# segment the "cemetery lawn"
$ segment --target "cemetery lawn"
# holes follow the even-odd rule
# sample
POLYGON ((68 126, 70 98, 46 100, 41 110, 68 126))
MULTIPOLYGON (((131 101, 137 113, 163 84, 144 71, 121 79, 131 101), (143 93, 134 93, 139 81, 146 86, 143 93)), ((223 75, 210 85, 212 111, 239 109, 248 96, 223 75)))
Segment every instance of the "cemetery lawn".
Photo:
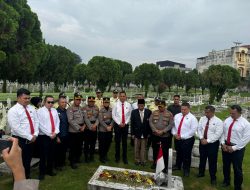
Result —
MULTIPOLYGON (((66 166, 63 171, 57 172, 57 176, 52 177, 48 176, 45 177, 45 180, 40 182, 40 190, 87 190, 87 184, 89 180, 96 170, 101 163, 99 162, 98 155, 96 154, 94 163, 87 164, 82 162, 77 170, 73 170, 68 166, 66 166)), ((207 170, 204 178, 195 178, 198 171, 197 167, 191 169, 190 177, 183 179, 185 190, 193 190, 191 189, 200 190, 213 190, 220 189, 233 190, 233 185, 229 188, 220 188, 223 178, 222 169, 221 152, 219 152, 219 156, 217 178, 217 186, 215 187, 210 186, 210 180, 209 175, 207 170)), ((111 149, 109 153, 109 157, 110 161, 106 165, 110 166, 117 167, 154 172, 151 168, 150 170, 151 163, 147 163, 147 166, 144 167, 135 165, 133 159, 133 149, 128 142, 129 165, 124 165, 122 161, 118 164, 114 162, 114 143, 113 141, 111 149)), ((246 149, 245 155, 243 163, 244 181, 244 190, 250 190, 250 150, 246 149)), ((2 175, 4 176, 0 176, 0 190, 12 190, 12 177, 6 174, 2 175)), ((38 178, 38 168, 34 168, 32 171, 32 178, 38 178)), ((182 176, 182 172, 179 171, 175 172, 174 170, 173 175, 182 176)), ((231 184, 233 184, 233 172, 232 175, 231 184)))

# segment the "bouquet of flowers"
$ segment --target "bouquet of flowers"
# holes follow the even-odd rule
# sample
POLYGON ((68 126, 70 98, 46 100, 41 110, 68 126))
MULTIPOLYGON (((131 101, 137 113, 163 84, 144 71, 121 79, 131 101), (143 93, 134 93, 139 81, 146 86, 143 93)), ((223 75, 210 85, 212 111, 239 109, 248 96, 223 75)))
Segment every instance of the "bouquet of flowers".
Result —
POLYGON ((105 170, 103 170, 102 173, 100 173, 98 180, 103 181, 118 183, 125 184, 131 186, 137 187, 138 186, 142 186, 146 187, 153 186, 155 185, 155 181, 152 175, 143 175, 137 172, 130 172, 126 170, 124 171, 105 170))

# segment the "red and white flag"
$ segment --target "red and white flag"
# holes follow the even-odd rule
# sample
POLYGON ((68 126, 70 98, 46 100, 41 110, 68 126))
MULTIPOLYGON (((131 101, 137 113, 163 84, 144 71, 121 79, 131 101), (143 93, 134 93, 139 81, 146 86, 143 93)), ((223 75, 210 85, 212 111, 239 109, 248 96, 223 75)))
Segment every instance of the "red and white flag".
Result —
POLYGON ((160 145, 158 155, 156 163, 156 167, 155 178, 155 180, 160 173, 161 171, 162 173, 162 171, 165 167, 163 155, 163 153, 162 148, 160 143, 160 145))

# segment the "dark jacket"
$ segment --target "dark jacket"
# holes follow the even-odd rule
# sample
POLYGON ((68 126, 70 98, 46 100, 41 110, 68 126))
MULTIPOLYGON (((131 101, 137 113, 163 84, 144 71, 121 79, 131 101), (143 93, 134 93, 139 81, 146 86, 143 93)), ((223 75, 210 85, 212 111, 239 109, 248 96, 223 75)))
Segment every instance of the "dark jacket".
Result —
POLYGON ((151 129, 149 123, 149 119, 152 112, 148 109, 145 108, 144 110, 144 114, 143 123, 141 121, 140 114, 138 109, 132 110, 131 117, 131 135, 135 135, 135 137, 140 139, 143 133, 143 137, 146 138, 147 138, 150 133, 151 135, 151 129))
POLYGON ((58 107, 57 110, 60 121, 60 127, 59 125, 60 131, 58 135, 59 137, 60 138, 68 136, 69 125, 67 116, 67 112, 66 108, 65 110, 62 110, 62 109, 58 107))

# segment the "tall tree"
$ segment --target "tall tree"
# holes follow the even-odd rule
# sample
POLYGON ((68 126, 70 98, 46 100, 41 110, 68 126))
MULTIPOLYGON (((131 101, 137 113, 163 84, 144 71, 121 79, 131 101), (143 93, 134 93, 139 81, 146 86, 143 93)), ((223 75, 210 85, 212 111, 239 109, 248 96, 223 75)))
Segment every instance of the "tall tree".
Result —
POLYGON ((79 82, 80 84, 84 84, 84 83, 86 79, 86 67, 88 67, 84 64, 78 64, 74 66, 73 73, 73 78, 75 81, 77 86, 78 84, 79 86, 79 82))
POLYGON ((239 72, 235 69, 229 66, 225 65, 212 65, 204 72, 204 76, 206 81, 208 85, 209 91, 210 92, 209 103, 212 104, 216 98, 216 101, 220 101, 226 90, 231 88, 235 88, 239 85, 240 81, 240 76, 239 72))
POLYGON ((161 73, 157 65, 153 64, 143 63, 143 64, 136 67, 134 71, 134 76, 135 84, 140 84, 145 90, 145 97, 147 97, 148 89, 149 91, 149 86, 152 85, 155 87, 158 86, 161 80, 161 73))
POLYGON ((122 89, 123 89, 123 88, 126 84, 125 80, 125 76, 132 73, 133 69, 131 64, 125 61, 118 60, 114 60, 118 65, 119 63, 119 69, 120 67, 119 74, 119 82, 122 89))
POLYGON ((199 75, 197 70, 195 69, 194 69, 188 73, 185 74, 185 81, 186 93, 188 94, 190 89, 193 88, 195 88, 195 92, 196 94, 196 89, 198 88, 200 83, 199 82, 199 75))
POLYGON ((98 88, 103 91, 105 91, 106 87, 110 84, 114 83, 118 78, 119 69, 120 69, 118 64, 115 63, 113 59, 102 56, 94 56, 88 63, 86 72, 87 80, 93 84, 96 84, 97 88, 98 88))
MULTIPOLYGON (((0 28, 1 34, 0 41, 0 51, 5 53, 1 55, 5 55, 5 59, 1 62, 0 66, 1 78, 4 82, 6 84, 6 80, 22 82, 28 82, 32 79, 36 66, 40 61, 40 56, 39 56, 42 44, 42 33, 40 29, 40 23, 36 14, 32 12, 28 5, 26 0, 11 0, 13 1, 5 0, 6 1, 1 0, 0 3, 1 9, 0 13, 1 21, 0 28)), ((3 85, 3 92, 6 92, 6 86, 7 85, 3 85)))
POLYGON ((167 86, 169 90, 169 92, 171 92, 171 88, 173 85, 177 85, 177 84, 180 79, 180 70, 178 69, 170 68, 166 68, 162 70, 161 71, 163 81, 167 86))

